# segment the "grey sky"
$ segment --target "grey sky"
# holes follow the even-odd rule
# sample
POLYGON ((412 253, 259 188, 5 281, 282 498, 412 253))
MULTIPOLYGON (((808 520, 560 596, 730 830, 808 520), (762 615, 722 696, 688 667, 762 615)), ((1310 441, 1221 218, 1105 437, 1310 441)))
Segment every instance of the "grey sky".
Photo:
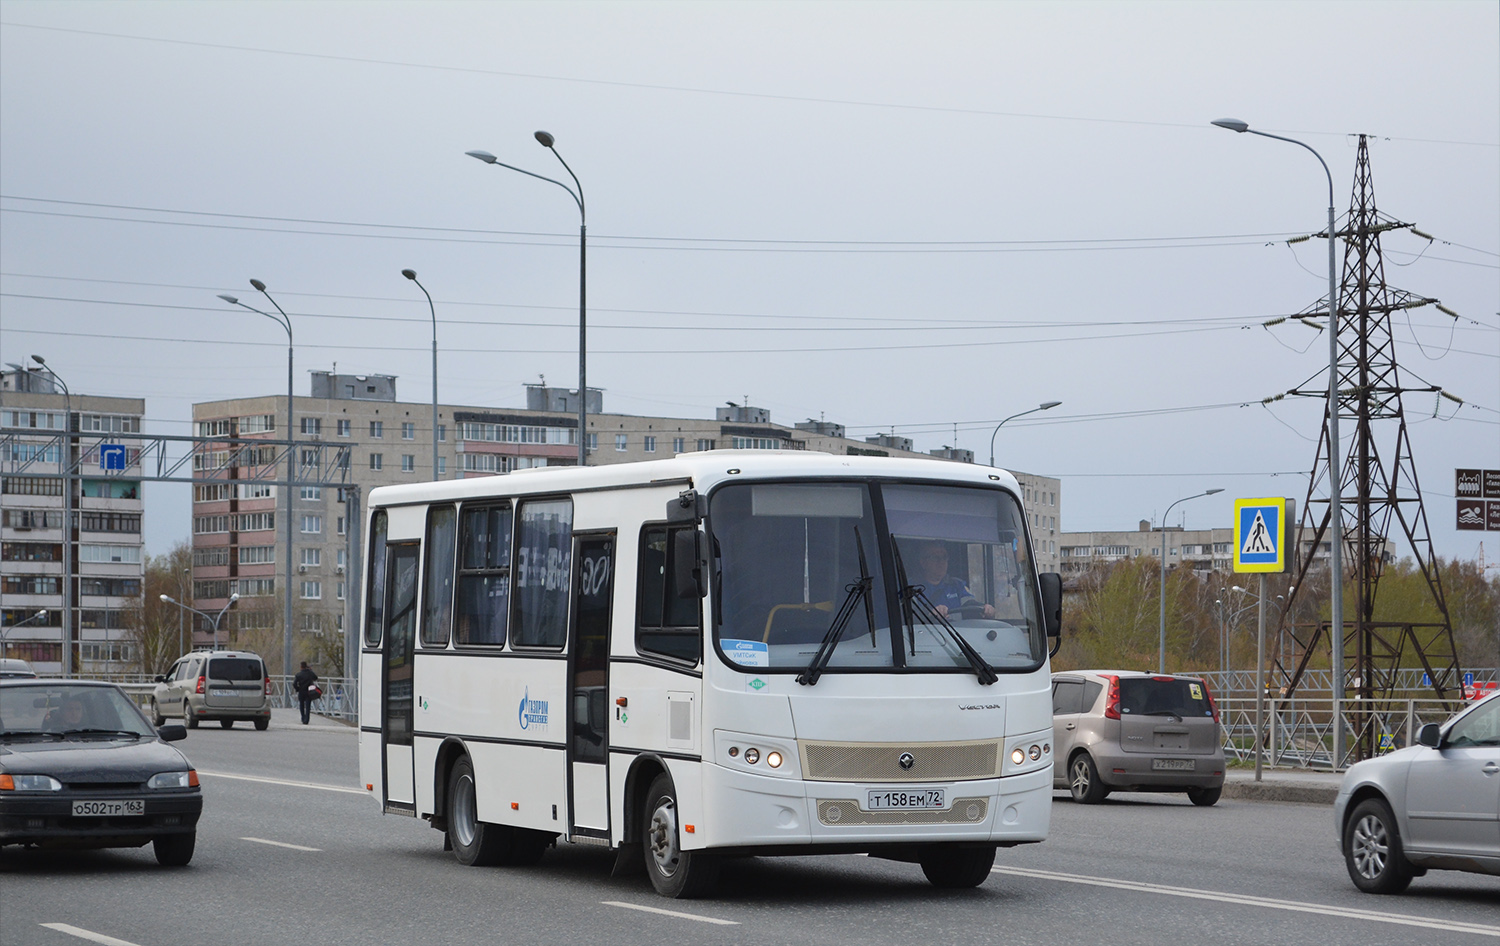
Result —
MULTIPOLYGON (((1369 132, 1378 207, 1447 243, 1396 233, 1385 242, 1388 281, 1459 311, 1458 325, 1429 306, 1395 324, 1404 381, 1436 383, 1469 403, 1407 398, 1411 433, 1438 552, 1472 558, 1485 534, 1453 531, 1453 467, 1500 467, 1500 9, 1496 4, 255 4, 2 3, 0 12, 0 362, 42 352, 78 392, 146 397, 151 430, 184 434, 193 401, 284 391, 285 343, 279 328, 214 299, 260 277, 293 316, 299 395, 312 368, 398 374, 401 399, 421 402, 431 389, 426 301, 398 272, 412 266, 438 302, 442 401, 521 407, 524 381, 576 384, 577 210, 559 189, 464 157, 473 148, 550 177, 563 170, 530 136, 547 128, 585 187, 589 213, 590 378, 611 411, 700 417, 744 396, 784 424, 824 415, 859 436, 893 428, 925 449, 956 443, 985 460, 998 419, 1055 398, 1063 407, 1007 425, 996 440, 999 465, 1064 478, 1064 529, 1131 528, 1180 497, 1215 486, 1226 492, 1173 510, 1191 526, 1228 525, 1234 496, 1304 495, 1322 410, 1318 402, 1258 404, 1326 368, 1326 340, 1298 324, 1263 330, 1261 321, 1313 305, 1325 291, 1325 245, 1283 241, 1323 227, 1327 182, 1306 151, 1208 126, 1225 115, 1308 141, 1331 165, 1340 214, 1349 204, 1356 132, 1369 132)), ((157 553, 189 533, 186 490, 149 487, 147 547, 157 553)))

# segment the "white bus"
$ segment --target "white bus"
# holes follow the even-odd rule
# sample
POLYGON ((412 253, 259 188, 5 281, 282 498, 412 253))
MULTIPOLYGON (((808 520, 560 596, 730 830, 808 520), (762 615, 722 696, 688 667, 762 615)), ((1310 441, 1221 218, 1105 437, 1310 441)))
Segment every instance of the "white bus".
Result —
POLYGON ((1048 638, 1059 634, 1061 578, 1036 573, 1016 481, 998 469, 938 461, 737 450, 591 468, 541 468, 498 476, 379 488, 370 493, 360 674, 361 779, 386 812, 427 819, 463 864, 532 864, 558 839, 614 849, 621 868, 642 862, 659 894, 689 898, 710 889, 724 856, 859 853, 917 863, 937 887, 968 887, 984 882, 999 847, 1043 841, 1049 829, 1053 766, 1048 638))

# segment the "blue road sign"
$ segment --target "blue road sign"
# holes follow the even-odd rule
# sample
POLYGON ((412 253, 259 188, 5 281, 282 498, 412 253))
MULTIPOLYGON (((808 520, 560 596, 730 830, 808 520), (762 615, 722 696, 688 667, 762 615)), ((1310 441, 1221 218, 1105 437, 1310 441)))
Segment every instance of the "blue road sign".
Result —
POLYGON ((101 444, 99 448, 99 460, 101 469, 107 471, 124 471, 127 466, 127 454, 126 447, 122 444, 101 444))
POLYGON ((1235 541, 1233 571, 1238 572, 1281 572, 1285 570, 1286 562, 1285 548, 1286 526, 1284 519, 1285 500, 1278 498, 1264 499, 1240 499, 1235 501, 1235 541))

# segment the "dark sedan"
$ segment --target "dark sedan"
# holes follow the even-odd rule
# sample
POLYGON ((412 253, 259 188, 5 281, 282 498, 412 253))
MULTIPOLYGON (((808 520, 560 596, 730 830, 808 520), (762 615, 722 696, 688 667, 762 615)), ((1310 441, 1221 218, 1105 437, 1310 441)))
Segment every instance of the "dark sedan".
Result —
POLYGON ((140 847, 152 842, 157 861, 164 866, 185 866, 192 858, 202 801, 197 774, 183 754, 167 742, 186 738, 184 726, 172 725, 156 730, 121 688, 105 683, 47 680, 0 680, 0 846, 15 844, 54 848, 140 847))

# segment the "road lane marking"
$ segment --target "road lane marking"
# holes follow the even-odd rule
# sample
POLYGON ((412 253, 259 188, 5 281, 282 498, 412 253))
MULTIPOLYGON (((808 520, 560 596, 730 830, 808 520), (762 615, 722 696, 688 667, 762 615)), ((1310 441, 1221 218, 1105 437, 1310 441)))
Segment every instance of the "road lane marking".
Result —
POLYGON ((1363 920, 1453 932, 1467 933, 1500 938, 1500 927, 1402 914, 1374 912, 1330 905, 1277 899, 1199 889, 1013 867, 993 867, 992 872, 1017 876, 1202 900, 1314 914, 1321 916, 1363 920))
POLYGON ((619 901, 601 901, 602 904, 617 907, 678 918, 718 925, 740 925, 738 921, 734 921, 669 910, 619 901))
POLYGON ((198 769, 200 777, 222 778, 255 782, 270 784, 368 796, 369 792, 359 789, 316 783, 217 772, 198 769))
POLYGON ((107 946, 137 946, 137 944, 62 923, 42 923, 41 926, 82 939, 107 946))
POLYGON ((291 849, 309 852, 321 852, 322 849, 284 842, 254 837, 242 837, 240 840, 291 849))

